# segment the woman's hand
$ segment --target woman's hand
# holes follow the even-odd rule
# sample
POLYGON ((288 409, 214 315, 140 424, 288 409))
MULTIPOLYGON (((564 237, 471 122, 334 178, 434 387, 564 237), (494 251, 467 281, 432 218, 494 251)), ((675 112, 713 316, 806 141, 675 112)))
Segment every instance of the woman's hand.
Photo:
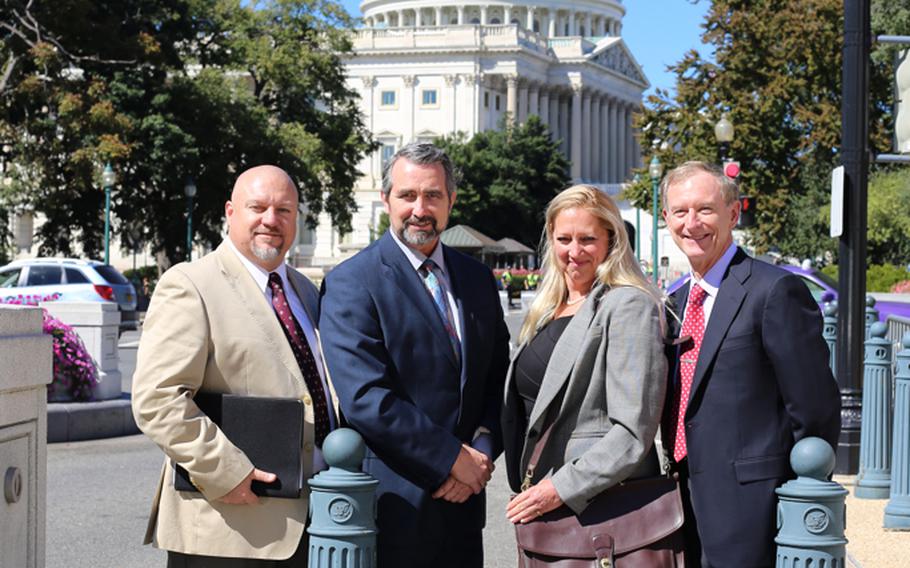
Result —
POLYGON ((516 524, 529 522, 544 514, 557 508, 563 504, 550 479, 546 479, 519 494, 510 501, 507 507, 507 516, 510 522, 516 524))

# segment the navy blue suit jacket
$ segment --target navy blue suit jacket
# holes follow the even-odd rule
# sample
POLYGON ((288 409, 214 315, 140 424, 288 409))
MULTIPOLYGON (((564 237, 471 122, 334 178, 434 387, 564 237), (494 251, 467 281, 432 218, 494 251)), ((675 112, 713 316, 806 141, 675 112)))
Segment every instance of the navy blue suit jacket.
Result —
POLYGON ((471 443, 479 426, 490 430, 493 444, 482 449, 494 459, 501 450, 500 408, 508 359, 508 336, 493 275, 485 265, 443 245, 446 267, 460 315, 462 335, 461 365, 456 359, 439 314, 423 282, 389 233, 331 271, 324 282, 320 324, 324 355, 347 422, 364 436, 368 449, 363 469, 378 479, 380 544, 388 539, 413 545, 419 527, 435 527, 441 531, 482 529, 485 521, 484 494, 473 496, 463 505, 431 499, 431 494, 446 480, 463 443, 471 443))
MULTIPOLYGON (((707 326, 695 371, 685 421, 692 503, 704 552, 710 566, 773 566, 776 529, 776 487, 794 476, 789 465, 789 454, 796 440, 817 435, 836 447, 840 426, 840 393, 829 366, 829 351, 822 337, 822 318, 818 306, 799 277, 748 256, 740 248, 735 255, 721 283, 707 326)), ((678 356, 675 346, 668 349, 671 393, 679 389, 678 356)), ((681 319, 689 289, 687 285, 671 297, 671 304, 681 319)), ((665 416, 664 427, 674 423, 675 417, 665 416)), ((678 335, 678 323, 670 316, 669 320, 678 335)))

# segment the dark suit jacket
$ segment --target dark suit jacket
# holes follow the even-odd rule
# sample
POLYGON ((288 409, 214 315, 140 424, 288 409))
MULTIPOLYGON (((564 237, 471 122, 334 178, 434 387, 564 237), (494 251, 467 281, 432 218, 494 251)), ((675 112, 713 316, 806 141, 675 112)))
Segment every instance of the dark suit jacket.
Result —
MULTIPOLYGON (((705 556, 713 567, 773 566, 776 529, 776 487, 794 476, 789 465, 789 454, 796 440, 815 435, 836 446, 840 427, 840 400, 838 388, 829 366, 829 352, 822 336, 822 319, 818 306, 798 276, 749 257, 740 248, 735 255, 721 283, 707 326, 694 376, 685 421, 692 502, 705 556)), ((678 388, 678 357, 675 346, 668 349, 671 392, 678 388)), ((673 308, 681 319, 689 289, 688 285, 671 297, 673 308)), ((665 416, 664 427, 675 427, 675 417, 665 416)))
POLYGON ((482 448, 494 458, 501 451, 500 406, 508 360, 508 336, 493 275, 486 266, 448 247, 443 248, 447 270, 461 318, 462 340, 461 366, 457 362, 443 324, 422 280, 388 232, 378 241, 331 271, 324 282, 320 324, 326 363, 335 384, 344 417, 366 440, 368 447, 364 470, 378 479, 380 544, 388 539, 417 546, 417 531, 480 530, 485 522, 484 494, 477 495, 460 505, 445 503, 430 496, 447 478, 463 443, 470 443, 481 425, 492 433, 493 447, 482 448))

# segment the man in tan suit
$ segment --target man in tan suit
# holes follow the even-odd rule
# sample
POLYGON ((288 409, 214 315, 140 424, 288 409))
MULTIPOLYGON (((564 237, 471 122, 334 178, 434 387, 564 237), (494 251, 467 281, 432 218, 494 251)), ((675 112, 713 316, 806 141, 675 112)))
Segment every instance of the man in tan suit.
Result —
POLYGON ((249 169, 238 178, 225 208, 230 235, 214 252, 194 262, 178 264, 163 275, 153 295, 144 327, 133 381, 132 402, 137 425, 167 454, 144 541, 168 551, 168 568, 237 568, 306 566, 308 542, 305 535, 308 507, 307 495, 298 499, 258 498, 251 490, 251 481, 272 482, 274 474, 260 470, 194 405, 193 396, 198 391, 301 399, 304 403, 304 472, 307 479, 324 466, 320 449, 325 434, 336 425, 337 406, 323 363, 315 324, 318 320, 318 291, 310 281, 283 262, 295 238, 299 199, 295 185, 284 171, 271 165, 249 169), (184 467, 200 493, 175 491, 173 463, 184 467))

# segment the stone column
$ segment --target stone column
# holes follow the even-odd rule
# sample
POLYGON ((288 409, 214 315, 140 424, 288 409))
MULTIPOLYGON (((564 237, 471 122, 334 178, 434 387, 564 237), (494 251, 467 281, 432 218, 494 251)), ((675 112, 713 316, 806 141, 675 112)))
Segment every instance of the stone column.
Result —
POLYGON ((581 169, 582 179, 586 182, 590 180, 591 152, 591 93, 590 89, 584 89, 582 100, 581 135, 582 139, 581 144, 581 161, 582 159, 581 169))
POLYGON ((600 158, 600 177, 603 183, 610 183, 609 162, 611 149, 609 145, 609 110, 610 106, 608 97, 604 96, 601 100, 601 104, 600 113, 601 119, 598 125, 600 132, 600 145, 601 149, 600 158))
POLYGON ((549 119, 550 115, 549 110, 549 93, 545 87, 539 91, 539 115, 543 125, 549 127, 549 119))
POLYGON ((576 11, 574 9, 569 11, 569 16, 568 14, 569 22, 569 31, 568 35, 573 36, 577 35, 576 15, 576 11))
POLYGON ((473 115, 470 121, 475 132, 480 131, 480 114, 479 109, 480 105, 479 86, 482 83, 483 79, 482 75, 472 74, 465 74, 463 76, 466 87, 470 90, 471 94, 472 105, 471 109, 473 115))
POLYGON ((610 173, 609 180, 610 183, 618 183, 619 179, 618 145, 619 145, 618 108, 618 101, 613 98, 610 102, 609 122, 608 125, 610 142, 609 145, 609 169, 610 173))
POLYGON ((510 116, 510 121, 514 122, 518 119, 517 98, 517 88, 518 80, 517 75, 506 75, 507 89, 507 96, 506 109, 510 116))
POLYGON ((559 136, 561 140, 560 149, 567 158, 571 160, 570 148, 571 138, 571 133, 569 129, 569 123, 570 119, 569 112, 569 99, 560 92, 559 99, 558 126, 559 136))
POLYGON ((619 166, 617 179, 617 183, 621 183, 626 180, 627 172, 627 139, 628 135, 627 122, 627 105, 623 102, 619 104, 618 113, 618 127, 619 131, 618 156, 617 161, 619 166))
POLYGON ((464 25, 465 21, 465 6, 460 4, 457 8, 457 21, 458 25, 464 25))
POLYGON ((532 84, 529 89, 529 101, 528 116, 535 115, 540 116, 539 95, 539 88, 537 84, 532 84))
POLYGON ((424 25, 423 22, 423 9, 421 8, 415 8, 415 27, 421 27, 424 25))
POLYGON ((526 11, 527 24, 527 28, 530 32, 534 30, 534 23, 535 7, 528 7, 526 11))
POLYGON ((440 7, 435 7, 434 11, 434 15, 435 19, 434 25, 438 27, 438 26, 442 26, 442 8, 440 7))
POLYGON ((402 77, 404 88, 402 94, 402 104, 401 108, 407 113, 407 124, 405 132, 405 136, 404 145, 410 142, 414 139, 415 129, 415 109, 416 105, 414 93, 415 94, 416 77, 413 75, 406 75, 402 77))
POLYGON ((526 81, 522 81, 519 83, 518 98, 518 123, 522 124, 526 121, 528 112, 528 85, 526 81))
MULTIPOLYGON (((375 112, 374 102, 375 80, 373 76, 361 76, 364 94, 361 98, 363 99, 364 117, 369 117, 367 127, 373 132, 375 112)), ((380 160, 376 152, 371 152, 370 157, 371 162, 370 169, 370 174, 374 179, 379 177, 381 168, 380 160)))
POLYGON ((591 142, 589 180, 593 183, 598 183, 602 181, 600 173, 601 163, 601 148, 600 144, 601 136, 600 118, 601 96, 595 93, 592 97, 591 104, 591 117, 590 121, 591 127, 591 134, 590 138, 591 142))
POLYGON ((512 15, 512 7, 510 6, 504 6, 503 11, 504 9, 504 19, 503 24, 507 25, 511 23, 512 15))
POLYGON ((571 144, 570 148, 571 172, 571 177, 575 183, 581 181, 582 177, 582 96, 583 88, 581 84, 572 84, 572 93, 571 144))
POLYGON ((46 543, 47 402, 47 384, 53 377, 52 338, 42 332, 42 311, 35 307, 0 305, 0 479, 4 486, 0 538, 3 566, 29 568, 44 568, 46 543))
POLYGON ((551 38, 558 36, 556 29, 558 24, 558 12, 551 9, 549 13, 548 20, 548 37, 551 38))
POLYGON ((559 129, 559 111, 560 95, 558 91, 554 91, 549 100, 549 116, 548 125, 551 135, 551 139, 556 140, 560 138, 559 129))
POLYGON ((445 83, 448 88, 450 100, 448 107, 451 108, 452 123, 451 128, 451 132, 454 133, 458 131, 457 124, 458 111, 457 104, 457 76, 453 74, 446 74, 444 78, 445 83))
POLYGON ((606 36, 608 32, 607 31, 607 18, 602 16, 599 20, 599 24, 598 29, 600 36, 606 36))
POLYGON ((480 7, 481 13, 480 24, 483 25, 487 25, 488 23, 488 8, 485 4, 480 7))
POLYGON ((590 12, 586 12, 584 22, 585 22, 584 27, 585 25, 584 31, 586 36, 593 36, 592 29, 592 15, 590 12))
POLYGON ((632 171, 637 165, 638 147, 637 138, 633 126, 633 115, 636 107, 631 104, 628 108, 627 120, 628 122, 628 149, 627 160, 628 166, 627 170, 630 177, 632 171))
POLYGON ((402 10, 397 10, 397 27, 404 27, 405 18, 404 17, 404 11, 402 10))

